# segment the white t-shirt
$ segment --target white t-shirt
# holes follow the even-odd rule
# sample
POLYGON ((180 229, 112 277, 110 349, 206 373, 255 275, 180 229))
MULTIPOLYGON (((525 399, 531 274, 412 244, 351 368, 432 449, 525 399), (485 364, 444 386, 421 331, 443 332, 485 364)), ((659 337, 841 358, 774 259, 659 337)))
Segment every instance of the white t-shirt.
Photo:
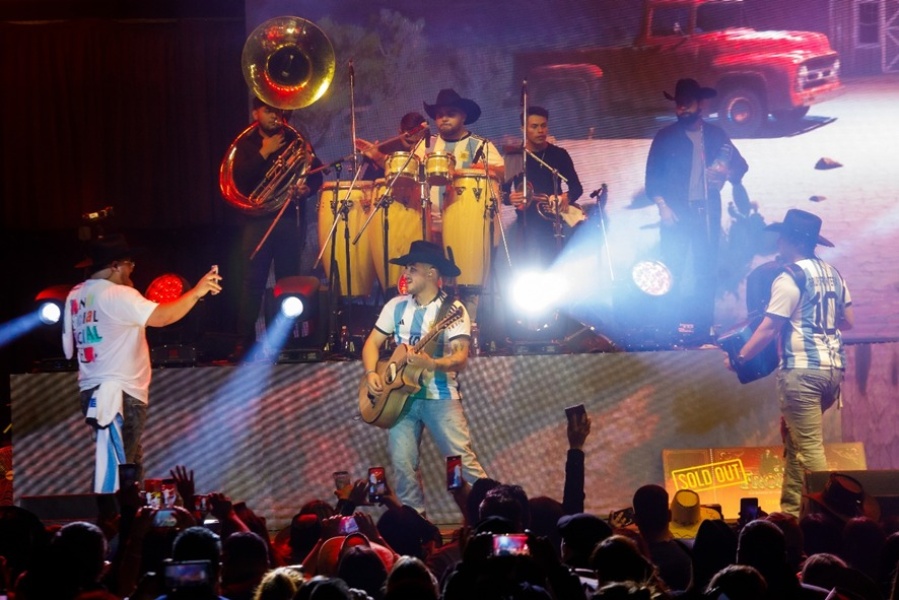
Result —
POLYGON ((145 298, 135 288, 114 283, 104 279, 91 279, 75 286, 68 295, 64 312, 63 347, 67 357, 72 358, 76 352, 79 366, 79 389, 90 389, 108 381, 116 381, 126 393, 146 403, 151 376, 150 354, 145 335, 146 323, 158 304, 145 298))

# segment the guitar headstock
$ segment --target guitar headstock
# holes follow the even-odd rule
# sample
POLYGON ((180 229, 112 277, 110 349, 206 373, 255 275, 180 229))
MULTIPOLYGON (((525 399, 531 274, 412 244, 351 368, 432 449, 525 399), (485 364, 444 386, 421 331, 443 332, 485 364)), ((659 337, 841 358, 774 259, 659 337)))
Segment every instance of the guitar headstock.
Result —
POLYGON ((436 326, 435 328, 444 329, 461 320, 464 314, 464 307, 460 301, 456 300, 448 311, 446 315, 436 326))

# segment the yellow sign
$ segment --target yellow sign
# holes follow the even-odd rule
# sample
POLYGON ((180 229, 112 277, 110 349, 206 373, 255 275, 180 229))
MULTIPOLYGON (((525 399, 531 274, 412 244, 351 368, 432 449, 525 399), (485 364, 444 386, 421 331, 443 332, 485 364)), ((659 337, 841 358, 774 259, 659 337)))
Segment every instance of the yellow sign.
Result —
POLYGON ((744 484, 747 480, 748 476, 740 459, 734 459, 721 462, 712 463, 671 471, 676 490, 689 489, 697 492, 701 491, 744 484))

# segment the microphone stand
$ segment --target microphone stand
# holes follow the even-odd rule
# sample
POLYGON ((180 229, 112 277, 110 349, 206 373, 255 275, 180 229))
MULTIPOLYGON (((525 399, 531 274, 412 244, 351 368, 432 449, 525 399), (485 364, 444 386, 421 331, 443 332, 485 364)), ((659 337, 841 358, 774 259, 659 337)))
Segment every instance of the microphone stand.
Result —
POLYGON ((419 140, 412 148, 401 167, 393 176, 387 185, 383 194, 374 204, 374 210, 371 211, 353 241, 353 244, 356 244, 378 211, 383 209, 383 228, 384 232, 383 243, 384 292, 386 297, 387 288, 389 280, 389 213, 388 206, 393 203, 392 191, 397 180, 405 171, 413 156, 415 155, 423 140, 419 140))

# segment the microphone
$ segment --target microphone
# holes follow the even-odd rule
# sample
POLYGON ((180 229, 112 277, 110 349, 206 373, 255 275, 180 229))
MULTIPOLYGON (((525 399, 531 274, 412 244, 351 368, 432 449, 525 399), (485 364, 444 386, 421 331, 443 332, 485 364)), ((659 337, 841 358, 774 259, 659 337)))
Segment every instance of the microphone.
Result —
POLYGON ((425 134, 425 145, 427 149, 431 149, 432 134, 426 122, 422 122, 420 126, 424 128, 425 134))
POLYGON ((589 195, 590 198, 595 198, 606 191, 607 187, 608 186, 604 183, 603 183, 600 188, 597 189, 591 192, 589 195))
POLYGON ((472 160, 472 164, 478 163, 483 157, 484 151, 485 141, 482 141, 477 150, 472 160))

